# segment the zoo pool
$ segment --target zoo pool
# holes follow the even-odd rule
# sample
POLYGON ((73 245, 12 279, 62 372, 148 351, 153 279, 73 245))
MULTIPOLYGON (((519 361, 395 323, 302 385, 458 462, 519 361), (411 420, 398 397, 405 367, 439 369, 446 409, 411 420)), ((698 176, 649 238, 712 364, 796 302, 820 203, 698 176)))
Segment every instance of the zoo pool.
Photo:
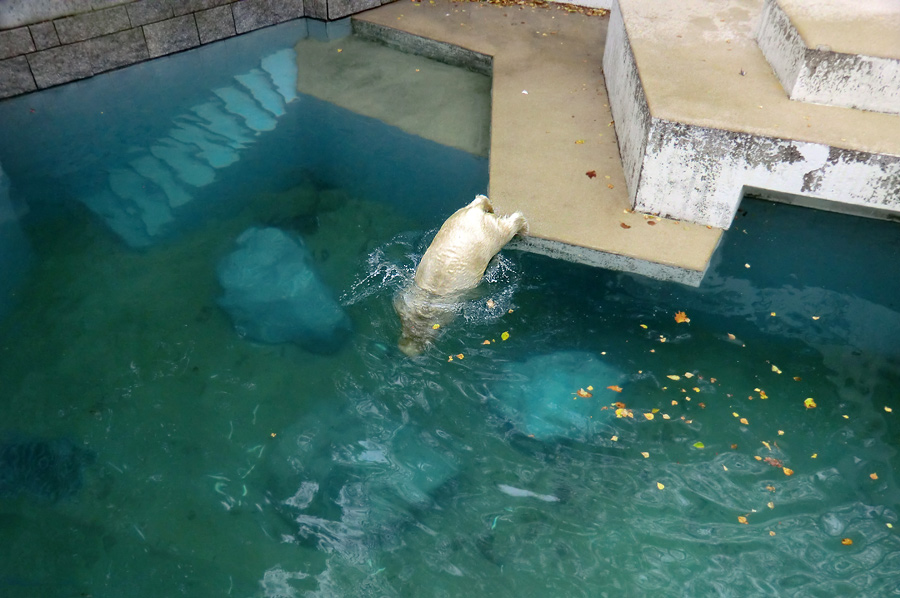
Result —
POLYGON ((504 250, 433 349, 418 359, 405 358, 396 348, 400 327, 391 305, 443 218, 487 188, 487 159, 292 91, 293 44, 306 33, 294 24, 0 104, 4 134, 0 162, 8 175, 0 179, 0 403, 0 595, 13 597, 304 596, 900 596, 898 453, 900 438, 900 237, 897 225, 747 199, 699 289, 504 250), (257 342, 222 307, 222 265, 245 230, 284 230, 311 265, 316 280, 349 320, 349 333, 331 345, 257 342))

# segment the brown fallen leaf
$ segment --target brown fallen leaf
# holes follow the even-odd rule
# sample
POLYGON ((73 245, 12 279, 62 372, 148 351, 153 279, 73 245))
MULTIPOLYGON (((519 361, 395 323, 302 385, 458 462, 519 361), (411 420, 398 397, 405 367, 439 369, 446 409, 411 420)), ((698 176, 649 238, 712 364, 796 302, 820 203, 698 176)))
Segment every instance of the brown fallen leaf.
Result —
POLYGON ((596 177, 597 175, 595 170, 590 170, 592 171, 587 171, 586 173, 587 177, 592 179, 596 177))
POLYGON ((617 385, 611 385, 606 388, 615 391, 613 392, 617 392, 621 393, 623 391, 622 387, 621 387, 617 385))
POLYGON ((624 229, 630 229, 631 227, 631 226, 623 222, 620 222, 620 227, 624 229))

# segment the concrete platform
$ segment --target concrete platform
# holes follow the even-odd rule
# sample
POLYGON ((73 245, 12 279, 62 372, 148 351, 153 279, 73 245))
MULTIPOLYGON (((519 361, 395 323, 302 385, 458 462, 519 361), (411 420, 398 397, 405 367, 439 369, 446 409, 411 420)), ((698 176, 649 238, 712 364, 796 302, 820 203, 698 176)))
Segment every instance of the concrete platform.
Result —
POLYGON ((813 3, 796 0, 765 0, 757 35, 757 42, 792 100, 900 114, 900 3, 895 0, 872 0, 862 3, 852 0, 831 0, 827 3, 813 3))
POLYGON ((763 7, 763 0, 617 0, 611 14, 604 65, 631 198, 637 210, 728 228, 746 189, 774 198, 863 215, 900 219, 900 116, 790 100, 756 42, 755 34, 763 7))
POLYGON ((608 19, 571 13, 564 9, 451 2, 446 0, 416 3, 403 0, 354 16, 355 31, 403 49, 461 63, 490 64, 493 78, 490 153, 490 196, 498 212, 523 211, 529 219, 532 233, 519 247, 554 257, 698 285, 722 234, 719 229, 632 213, 601 67, 608 19))

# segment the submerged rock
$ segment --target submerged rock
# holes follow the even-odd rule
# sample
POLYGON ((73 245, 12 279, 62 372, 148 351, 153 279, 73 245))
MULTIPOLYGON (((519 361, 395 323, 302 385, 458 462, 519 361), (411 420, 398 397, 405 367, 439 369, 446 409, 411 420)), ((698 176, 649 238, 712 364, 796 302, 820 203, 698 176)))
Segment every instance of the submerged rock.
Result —
POLYGON ((225 292, 218 302, 231 317, 239 334, 260 341, 270 343, 295 342, 310 351, 324 353, 336 351, 349 336, 351 325, 349 318, 314 269, 313 258, 301 239, 274 228, 250 228, 238 237, 236 250, 221 261, 217 271, 219 281, 225 292))
POLYGON ((95 454, 78 446, 66 439, 54 439, 11 442, 0 444, 0 496, 15 497, 22 493, 45 501, 54 502, 74 495, 82 486, 84 468, 95 461, 95 454))
POLYGON ((609 409, 610 404, 618 399, 618 394, 606 387, 622 383, 624 375, 589 352, 558 352, 533 357, 523 362, 514 362, 504 366, 500 380, 491 387, 500 412, 522 433, 540 440, 568 439, 586 441, 615 418, 614 409, 609 409))

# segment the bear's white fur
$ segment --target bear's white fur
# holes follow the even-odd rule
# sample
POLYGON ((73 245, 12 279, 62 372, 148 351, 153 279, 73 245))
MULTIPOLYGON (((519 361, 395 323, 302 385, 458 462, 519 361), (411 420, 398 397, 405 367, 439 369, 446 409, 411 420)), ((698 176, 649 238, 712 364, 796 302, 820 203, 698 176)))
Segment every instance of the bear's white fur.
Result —
POLYGON ((487 197, 479 194, 469 205, 457 211, 445 221, 423 256, 417 268, 414 283, 399 293, 393 301, 403 327, 399 347, 406 354, 412 356, 421 354, 437 334, 437 329, 453 319, 460 296, 479 284, 490 261, 517 233, 527 232, 527 223, 520 211, 508 216, 496 216, 487 197))

